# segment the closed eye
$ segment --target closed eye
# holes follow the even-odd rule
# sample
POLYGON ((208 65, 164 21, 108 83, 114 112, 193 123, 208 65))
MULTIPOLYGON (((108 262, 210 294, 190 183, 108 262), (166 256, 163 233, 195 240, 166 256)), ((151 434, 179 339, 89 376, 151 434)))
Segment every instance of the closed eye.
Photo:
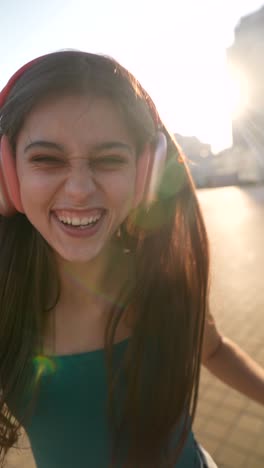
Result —
POLYGON ((109 169, 118 167, 123 165, 127 163, 127 158, 119 156, 107 156, 103 157, 99 157, 93 158, 90 162, 91 166, 97 168, 95 167, 109 168, 109 169))
POLYGON ((32 162, 40 163, 55 164, 63 164, 64 162, 64 160, 63 159, 51 156, 36 156, 31 159, 32 162))

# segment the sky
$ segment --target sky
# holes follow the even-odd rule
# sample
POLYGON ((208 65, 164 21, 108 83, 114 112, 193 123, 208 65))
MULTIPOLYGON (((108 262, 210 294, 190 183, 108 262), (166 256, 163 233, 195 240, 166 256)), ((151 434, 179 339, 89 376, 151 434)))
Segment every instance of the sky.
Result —
POLYGON ((241 87, 237 80, 232 82, 227 72, 226 61, 226 48, 232 44, 234 37, 233 31, 240 18, 264 5, 264 0, 115 0, 36 0, 0 0, 1 27, 0 32, 0 89, 4 86, 9 78, 20 66, 37 56, 60 49, 71 48, 110 55, 116 59, 133 73, 152 97, 164 122, 170 131, 184 135, 195 135, 202 141, 212 145, 212 149, 216 152, 232 144, 231 129, 231 116, 234 109, 238 112, 241 101, 241 87))

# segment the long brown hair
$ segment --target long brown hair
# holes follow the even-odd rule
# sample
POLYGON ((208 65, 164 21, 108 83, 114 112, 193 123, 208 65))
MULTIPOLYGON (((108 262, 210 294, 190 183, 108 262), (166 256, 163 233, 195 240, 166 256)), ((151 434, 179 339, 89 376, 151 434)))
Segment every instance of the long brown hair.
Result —
MULTIPOLYGON (((155 203, 147 210, 142 205, 131 214, 122 227, 122 237, 133 258, 135 273, 133 286, 123 301, 133 313, 133 332, 118 370, 114 369, 112 352, 116 328, 127 307, 120 308, 118 315, 113 308, 105 332, 105 357, 108 374, 108 419, 113 435, 113 467, 121 447, 121 437, 126 446, 125 467, 149 467, 174 466, 191 428, 196 408, 199 384, 202 342, 209 281, 209 253, 207 236, 194 185, 185 160, 174 138, 159 120, 154 104, 136 79, 112 58, 76 51, 63 51, 47 55, 34 63, 14 84, 0 112, 1 134, 7 134, 15 151, 17 135, 28 113, 36 103, 50 95, 85 94, 109 98, 119 107, 123 117, 134 137, 139 153, 147 142, 155 137, 158 125, 166 135, 168 146, 167 161, 155 203), (125 376, 126 386, 121 412, 114 407, 115 393, 121 375, 125 376), (178 445, 169 451, 169 441, 181 421, 183 425, 178 445)), ((0 407, 0 453, 3 461, 8 450, 17 441, 21 423, 14 418, 6 401, 18 401, 28 384, 26 370, 37 349, 41 349, 44 332, 49 316, 60 295, 60 284, 51 248, 23 214, 18 214, 10 218, 0 217, 0 246, 1 256, 0 279, 0 373, 1 384, 0 407), (54 291, 56 285, 53 305, 46 302, 54 291)))

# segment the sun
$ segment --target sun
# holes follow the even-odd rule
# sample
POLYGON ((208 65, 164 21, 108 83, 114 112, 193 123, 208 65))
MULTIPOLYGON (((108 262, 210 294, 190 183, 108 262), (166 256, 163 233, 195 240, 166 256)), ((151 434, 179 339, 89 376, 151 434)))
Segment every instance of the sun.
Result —
POLYGON ((233 66, 229 68, 229 79, 227 91, 228 93, 230 113, 232 120, 237 119, 243 115, 249 104, 250 100, 250 91, 249 82, 245 74, 239 69, 233 66))

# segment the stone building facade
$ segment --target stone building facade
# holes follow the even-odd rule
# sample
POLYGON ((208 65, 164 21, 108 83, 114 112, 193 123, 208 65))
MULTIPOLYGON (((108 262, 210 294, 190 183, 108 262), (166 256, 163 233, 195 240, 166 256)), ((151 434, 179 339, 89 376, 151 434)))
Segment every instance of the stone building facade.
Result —
POLYGON ((247 104, 240 116, 233 120, 233 141, 234 147, 242 152, 244 159, 246 159, 248 169, 252 172, 256 172, 256 179, 264 179, 264 6, 259 10, 242 18, 235 29, 235 39, 233 44, 227 51, 227 59, 230 66, 238 70, 245 78, 248 84, 249 95, 247 104), (252 167, 250 167, 250 161, 252 161, 252 167))

